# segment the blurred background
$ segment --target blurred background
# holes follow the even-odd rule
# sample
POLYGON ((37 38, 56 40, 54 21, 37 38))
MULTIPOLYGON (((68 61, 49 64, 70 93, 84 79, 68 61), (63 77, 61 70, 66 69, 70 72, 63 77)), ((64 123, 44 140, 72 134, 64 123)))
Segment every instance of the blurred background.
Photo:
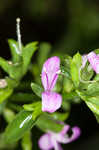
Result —
MULTIPOLYGON (((95 49, 99 48, 99 0, 0 0, 0 56, 1 56, 7 59, 10 58, 10 53, 7 41, 9 37, 10 38, 16 39, 16 18, 19 17, 21 18, 21 31, 23 44, 34 41, 47 42, 51 43, 52 47, 52 53, 67 53, 71 55, 75 54, 78 50, 82 54, 87 53, 95 49)), ((82 103, 81 106, 77 105, 72 106, 72 111, 70 117, 67 122, 73 125, 77 125, 81 127, 82 133, 80 139, 73 143, 64 146, 64 149, 73 150, 99 150, 99 128, 94 116, 84 103, 82 103)), ((37 149, 37 141, 39 133, 35 133, 35 137, 33 134, 34 141, 33 139, 33 150, 37 149)))

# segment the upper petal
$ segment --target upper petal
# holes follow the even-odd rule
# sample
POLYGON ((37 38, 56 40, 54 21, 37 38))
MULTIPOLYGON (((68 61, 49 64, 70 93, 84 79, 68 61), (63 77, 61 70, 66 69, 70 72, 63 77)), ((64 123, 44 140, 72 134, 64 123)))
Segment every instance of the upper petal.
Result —
POLYGON ((93 70, 98 74, 99 72, 99 56, 97 56, 94 52, 90 52, 87 56, 88 60, 90 63, 93 70))
POLYGON ((53 92, 43 92, 42 95, 42 111, 47 112, 53 113, 54 112, 61 107, 62 102, 62 98, 60 94, 53 92))
POLYGON ((60 67, 60 61, 59 57, 55 56, 50 58, 46 61, 45 62, 43 65, 42 72, 42 79, 41 77, 42 83, 43 85, 45 90, 50 90, 55 86, 58 76, 57 72, 59 71, 60 67))
POLYGON ((42 136, 40 138, 38 142, 38 144, 41 150, 49 150, 53 148, 53 144, 51 140, 51 136, 48 132, 47 134, 45 134, 42 136))

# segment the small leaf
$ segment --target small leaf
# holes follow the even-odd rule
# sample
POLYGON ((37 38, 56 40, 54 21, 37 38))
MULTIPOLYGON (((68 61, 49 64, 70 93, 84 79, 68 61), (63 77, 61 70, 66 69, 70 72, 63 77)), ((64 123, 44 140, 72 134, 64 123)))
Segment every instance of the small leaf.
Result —
POLYGON ((45 42, 41 43, 40 46, 38 56, 38 63, 40 68, 41 68, 44 62, 48 57, 49 52, 51 51, 51 45, 49 43, 45 42))
POLYGON ((11 66, 8 62, 8 60, 7 62, 4 58, 0 57, 0 66, 5 72, 9 74, 9 72, 11 68, 11 66))
POLYGON ((3 70, 8 73, 10 77, 16 80, 19 80, 22 76, 23 75, 22 64, 20 63, 13 64, 13 63, 10 64, 9 62, 4 59, 0 57, 0 65, 3 70))
POLYGON ((35 83, 32 82, 31 85, 31 87, 33 91, 37 96, 41 98, 42 92, 43 92, 43 88, 35 83))
POLYGON ((25 75, 26 70, 27 72, 28 66, 30 63, 32 57, 34 53, 37 49, 37 46, 38 42, 34 42, 27 44, 22 50, 23 65, 23 71, 25 75))
POLYGON ((20 62, 21 57, 21 53, 18 47, 18 43, 14 40, 13 39, 9 39, 8 41, 11 52, 12 56, 12 62, 15 63, 20 62))
POLYGON ((15 114, 11 109, 5 108, 3 112, 3 115, 6 121, 9 123, 15 118, 15 114))
POLYGON ((70 70, 70 66, 72 59, 69 55, 65 55, 61 61, 62 61, 61 64, 61 69, 62 75, 63 73, 66 77, 71 78, 70 70))
POLYGON ((23 108, 28 111, 35 111, 35 109, 39 109, 41 106, 41 102, 39 101, 37 102, 35 102, 31 104, 27 104, 23 105, 23 108))
POLYGON ((17 114, 15 118, 7 127, 4 134, 4 137, 7 143, 12 143, 19 140, 23 135, 35 125, 35 121, 32 119, 32 115, 31 112, 26 111, 22 110, 21 112, 17 114))
POLYGON ((71 63, 71 73, 72 79, 76 88, 77 87, 79 86, 79 81, 80 83, 79 78, 79 73, 82 62, 82 58, 80 54, 78 53, 75 55, 74 56, 71 63))
POLYGON ((29 131, 25 133, 23 137, 21 142, 22 148, 24 150, 32 150, 32 145, 31 132, 29 131))
POLYGON ((81 79, 85 81, 89 81, 92 77, 94 73, 94 72, 90 66, 88 62, 87 62, 84 68, 83 67, 80 73, 81 79))
POLYGON ((8 88, 4 88, 6 89, 0 89, 0 103, 1 103, 5 100, 12 94, 13 90, 8 88))
POLYGON ((51 117, 48 115, 44 113, 44 114, 39 117, 36 123, 36 124, 41 130, 45 132, 48 131, 58 132, 61 131, 64 125, 63 125, 56 121, 51 117))
POLYGON ((16 64, 11 64, 11 69, 10 67, 9 73, 10 77, 16 80, 20 80, 22 78, 23 74, 22 63, 18 63, 16 64))

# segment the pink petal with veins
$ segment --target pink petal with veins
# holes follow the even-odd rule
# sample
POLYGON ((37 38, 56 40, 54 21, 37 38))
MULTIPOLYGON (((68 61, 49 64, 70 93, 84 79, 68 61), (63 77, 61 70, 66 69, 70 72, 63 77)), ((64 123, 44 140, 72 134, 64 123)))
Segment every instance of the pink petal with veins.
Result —
POLYGON ((56 83, 58 76, 57 72, 59 71, 60 67, 60 61, 59 57, 55 56, 50 58, 44 63, 42 70, 42 78, 41 76, 42 83, 44 87, 45 90, 52 90, 54 87, 56 83))
POLYGON ((54 112, 61 107, 62 102, 62 98, 60 94, 53 92, 43 92, 42 95, 42 111, 47 112, 53 113, 54 112))

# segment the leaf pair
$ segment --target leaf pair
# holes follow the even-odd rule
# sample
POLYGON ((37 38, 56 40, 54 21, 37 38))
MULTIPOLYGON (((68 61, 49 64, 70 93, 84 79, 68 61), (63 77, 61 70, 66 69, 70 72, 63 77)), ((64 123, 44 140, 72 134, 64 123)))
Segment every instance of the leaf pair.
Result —
POLYGON ((11 61, 6 61, 6 60, 0 57, 0 65, 4 71, 8 73, 10 77, 18 81, 19 80, 24 76, 28 69, 28 66, 30 63, 32 57, 34 53, 37 49, 37 44, 38 44, 37 42, 33 42, 28 44, 24 47, 23 45, 22 50, 23 51, 19 51, 18 44, 17 42, 13 40, 9 40, 9 44, 12 56, 12 61, 10 62, 11 61))

